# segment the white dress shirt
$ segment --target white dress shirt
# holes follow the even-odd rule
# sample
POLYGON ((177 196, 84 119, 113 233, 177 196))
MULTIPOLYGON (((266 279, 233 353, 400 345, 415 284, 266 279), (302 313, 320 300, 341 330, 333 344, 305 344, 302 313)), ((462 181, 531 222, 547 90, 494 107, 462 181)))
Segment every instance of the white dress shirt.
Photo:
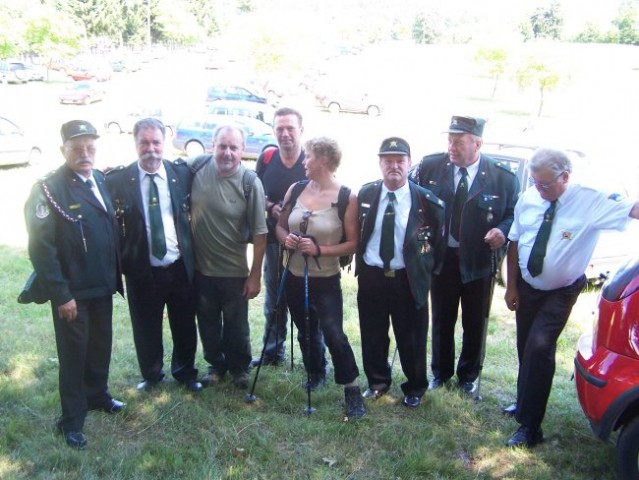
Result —
POLYGON ((161 261, 151 254, 151 230, 148 212, 150 182, 154 180, 146 174, 152 175, 152 173, 145 171, 138 162, 140 185, 144 211, 150 262, 153 267, 167 266, 175 262, 180 256, 172 208, 171 198, 166 171, 162 163, 156 173, 155 180, 158 190, 160 206, 167 250, 165 257, 161 261))
MULTIPOLYGON (((405 185, 394 191, 396 197, 395 206, 394 248, 395 252, 390 264, 391 270, 397 270, 405 268, 403 253, 403 247, 408 219, 411 206, 411 197, 408 182, 405 185)), ((388 204, 388 188, 382 183, 379 203, 376 216, 374 228, 363 256, 364 261, 369 265, 383 268, 383 262, 379 253, 381 238, 382 224, 385 210, 388 204)))

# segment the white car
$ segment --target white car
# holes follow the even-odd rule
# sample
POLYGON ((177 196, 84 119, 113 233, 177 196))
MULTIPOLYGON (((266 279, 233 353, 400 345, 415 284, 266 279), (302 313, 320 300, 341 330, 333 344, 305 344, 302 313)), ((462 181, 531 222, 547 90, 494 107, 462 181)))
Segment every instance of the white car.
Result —
POLYGON ((0 166, 27 165, 36 163, 41 155, 41 149, 32 142, 21 128, 7 118, 0 117, 0 166))

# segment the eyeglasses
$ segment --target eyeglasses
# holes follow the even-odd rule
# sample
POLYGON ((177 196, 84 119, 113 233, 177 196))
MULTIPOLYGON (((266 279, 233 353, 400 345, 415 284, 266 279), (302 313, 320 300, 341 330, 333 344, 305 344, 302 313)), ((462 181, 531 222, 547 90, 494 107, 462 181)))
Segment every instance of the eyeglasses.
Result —
POLYGON ((543 190, 547 190, 551 188, 552 186, 565 172, 560 172, 551 182, 545 183, 537 182, 531 175, 528 180, 529 184, 529 185, 534 186, 543 190))
POLYGON ((304 235, 306 235, 308 226, 308 222, 310 217, 313 213, 310 211, 304 211, 302 215, 302 221, 300 224, 300 232, 304 235))

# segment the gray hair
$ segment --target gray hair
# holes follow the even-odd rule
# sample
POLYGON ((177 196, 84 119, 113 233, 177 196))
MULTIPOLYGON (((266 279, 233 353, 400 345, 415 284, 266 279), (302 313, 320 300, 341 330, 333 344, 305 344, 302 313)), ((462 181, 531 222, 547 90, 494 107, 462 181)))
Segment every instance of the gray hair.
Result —
POLYGON ((567 155, 564 151, 547 148, 537 148, 529 162, 529 167, 532 173, 537 173, 546 169, 552 171, 555 175, 559 175, 564 172, 572 172, 572 163, 567 155))
POLYGON ((134 126, 133 131, 134 139, 137 139, 137 135, 141 130, 152 129, 161 131, 163 138, 167 137, 166 136, 166 129, 163 123, 159 120, 157 118, 149 117, 137 121, 134 126))
POLYGON ((221 132, 226 131, 234 131, 239 132, 242 140, 242 145, 245 146, 245 133, 243 129, 237 126, 229 124, 221 125, 215 130, 213 138, 213 144, 215 145, 221 132))

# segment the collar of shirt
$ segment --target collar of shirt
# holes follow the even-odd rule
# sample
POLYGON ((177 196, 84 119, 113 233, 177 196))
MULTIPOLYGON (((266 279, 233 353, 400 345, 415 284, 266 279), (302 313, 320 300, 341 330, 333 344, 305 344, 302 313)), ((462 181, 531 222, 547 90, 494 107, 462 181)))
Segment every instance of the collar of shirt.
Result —
POLYGON ((147 174, 151 175, 155 173, 158 177, 164 181, 166 181, 167 177, 165 168, 163 162, 160 163, 160 165, 159 169, 155 172, 149 172, 145 170, 144 169, 138 161, 139 178, 140 182, 142 182, 146 176, 147 174))
MULTIPOLYGON (((394 191, 396 198, 396 202, 397 206, 405 204, 406 199, 410 197, 410 190, 408 180, 403 186, 394 191)), ((384 209, 388 202, 388 192, 390 192, 386 185, 382 183, 382 187, 380 199, 380 209, 382 206, 382 202, 384 209)))
MULTIPOLYGON (((479 170, 480 158, 476 162, 466 167, 465 167, 467 171, 468 175, 468 184, 469 190, 479 170)), ((454 175, 455 185, 456 187, 461 179, 460 167, 454 164, 454 175)))

